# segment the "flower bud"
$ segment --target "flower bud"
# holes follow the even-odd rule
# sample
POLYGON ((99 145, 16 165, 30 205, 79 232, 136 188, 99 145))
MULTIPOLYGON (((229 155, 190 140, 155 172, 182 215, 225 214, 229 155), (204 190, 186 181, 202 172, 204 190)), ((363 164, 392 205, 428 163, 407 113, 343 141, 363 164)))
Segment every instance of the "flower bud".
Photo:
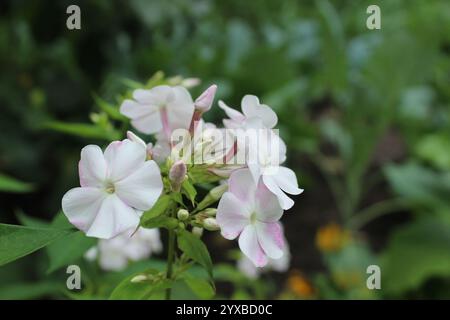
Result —
POLYGON ((215 85, 212 85, 201 94, 195 101, 194 106, 195 104, 195 109, 203 113, 208 111, 211 108, 217 88, 217 85, 213 84, 215 85))
POLYGON ((196 236, 200 238, 202 236, 203 232, 203 228, 197 227, 193 227, 192 229, 192 233, 196 236))
POLYGON ((179 209, 177 213, 177 215, 178 219, 182 221, 186 221, 189 217, 189 212, 185 209, 179 209))
POLYGON ((172 187, 174 191, 179 191, 182 183, 185 179, 187 171, 187 168, 184 162, 180 160, 179 160, 174 163, 170 169, 169 174, 169 178, 171 182, 172 187))
POLYGON ((149 279, 148 278, 146 275, 140 274, 141 275, 137 275, 130 280, 131 283, 137 283, 142 282, 149 279))
POLYGON ((220 228, 215 218, 207 218, 203 220, 203 225, 206 230, 212 231, 216 231, 220 229, 220 228))
POLYGON ((144 147, 145 148, 147 147, 145 143, 142 139, 132 132, 128 130, 126 134, 128 139, 134 142, 138 143, 144 147))
POLYGON ((217 186, 210 190, 209 194, 211 195, 214 200, 218 201, 227 190, 228 189, 228 185, 226 184, 221 184, 217 186))
POLYGON ((208 208, 203 211, 207 216, 211 217, 215 217, 217 212, 217 209, 215 208, 208 208))

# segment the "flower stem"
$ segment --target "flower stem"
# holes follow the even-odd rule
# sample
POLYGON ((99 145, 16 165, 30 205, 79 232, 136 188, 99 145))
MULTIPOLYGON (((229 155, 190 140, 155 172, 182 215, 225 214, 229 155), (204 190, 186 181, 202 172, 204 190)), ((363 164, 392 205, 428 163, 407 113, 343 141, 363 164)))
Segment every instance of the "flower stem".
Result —
MULTIPOLYGON (((173 265, 175 253, 175 231, 173 230, 169 230, 168 254, 166 275, 166 279, 167 279, 171 280, 173 272, 173 265)), ((171 299, 171 289, 170 287, 166 289, 165 297, 166 301, 171 299)))
POLYGON ((396 198, 394 199, 389 199, 375 204, 361 211, 351 218, 349 222, 349 226, 356 230, 359 229, 370 222, 382 216, 393 212, 397 212, 408 207, 409 203, 406 199, 400 198, 396 198))

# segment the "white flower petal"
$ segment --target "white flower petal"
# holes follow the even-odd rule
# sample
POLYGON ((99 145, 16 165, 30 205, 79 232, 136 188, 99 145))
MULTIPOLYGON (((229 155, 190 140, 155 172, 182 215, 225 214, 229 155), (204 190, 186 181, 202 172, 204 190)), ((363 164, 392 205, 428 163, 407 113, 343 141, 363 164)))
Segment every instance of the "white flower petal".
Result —
POLYGON ((172 131, 179 128, 187 129, 189 128, 195 108, 194 103, 190 94, 184 87, 180 86, 172 87, 173 98, 169 100, 166 107, 167 111, 169 126, 172 131))
POLYGON ((245 116, 243 114, 236 110, 231 108, 225 104, 221 99, 218 103, 219 107, 224 110, 224 111, 228 117, 232 120, 239 122, 241 122, 245 120, 245 116))
POLYGON ((300 189, 298 186, 297 178, 293 170, 289 169, 290 168, 280 166, 277 173, 273 176, 273 178, 279 187, 285 192, 289 194, 292 194, 297 195, 303 192, 303 189, 300 189))
POLYGON ((283 253, 284 243, 284 239, 281 226, 278 222, 269 223, 265 223, 257 222, 255 225, 258 241, 267 256, 272 259, 278 259, 282 257, 283 253))
POLYGON ((218 205, 218 209, 216 217, 217 222, 221 229, 221 233, 223 237, 230 240, 235 239, 239 235, 246 225, 250 223, 249 216, 250 218, 250 213, 245 206, 235 195, 230 192, 227 192, 223 194, 218 205))
POLYGON ((238 169, 231 174, 228 184, 229 184, 229 191, 232 193, 243 202, 253 206, 254 203, 254 199, 256 188, 256 184, 253 179, 252 175, 249 169, 238 169))
POLYGON ((131 121, 132 126, 141 132, 147 134, 151 134, 156 133, 162 130, 162 125, 160 113, 159 111, 155 111, 144 116, 136 118, 131 121))
POLYGON ((291 208, 294 204, 294 201, 287 196, 280 188, 274 179, 274 176, 270 175, 263 175, 262 178, 265 185, 271 192, 277 196, 280 205, 282 209, 287 210, 291 208))
POLYGON ((85 232, 88 230, 95 218, 99 210, 106 195, 107 194, 98 188, 88 187, 79 187, 70 190, 62 197, 62 209, 69 221, 79 229, 85 232))
POLYGON ((255 209, 257 220, 263 222, 275 222, 279 220, 283 215, 283 211, 279 203, 278 199, 265 185, 261 179, 258 185, 256 193, 255 202, 255 209))
POLYGON ((133 209, 121 201, 115 194, 111 194, 104 199, 101 206, 90 227, 86 233, 87 236, 105 239, 110 239, 127 230, 128 229, 137 227, 140 219, 138 213, 133 209))
POLYGON ((240 235, 239 240, 239 246, 242 252, 258 267, 262 267, 266 265, 268 261, 267 257, 263 250, 258 241, 257 233, 255 227, 252 225, 247 225, 244 229, 240 235))
POLYGON ((144 163, 131 174, 119 181, 115 183, 115 192, 120 199, 128 205, 134 208, 145 211, 150 209, 155 203, 159 197, 163 189, 163 185, 159 168, 155 162, 151 160, 144 163))
POLYGON ((157 108, 153 106, 141 104, 132 100, 127 99, 123 101, 120 108, 120 112, 125 116, 131 119, 134 119, 144 117, 149 115, 150 114, 157 112, 157 108))
POLYGON ((126 139, 122 141, 115 141, 108 145, 104 154, 108 167, 108 177, 112 182, 116 182, 128 176, 143 164, 146 158, 146 150, 138 143, 126 139))
POLYGON ((255 117, 259 117, 258 111, 258 107, 260 104, 259 100, 256 96, 252 95, 246 95, 242 98, 241 105, 242 111, 244 115, 248 118, 255 117))
POLYGON ((94 145, 88 145, 81 150, 81 159, 79 162, 79 169, 80 185, 83 187, 98 187, 102 186, 106 177, 107 171, 107 167, 106 162, 104 158, 102 150, 98 146, 94 145))

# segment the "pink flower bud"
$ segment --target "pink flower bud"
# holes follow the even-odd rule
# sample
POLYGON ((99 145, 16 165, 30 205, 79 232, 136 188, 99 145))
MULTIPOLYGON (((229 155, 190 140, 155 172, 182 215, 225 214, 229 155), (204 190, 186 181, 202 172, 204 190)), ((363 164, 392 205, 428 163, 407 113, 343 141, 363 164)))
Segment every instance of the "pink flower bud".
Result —
POLYGON ((195 101, 195 109, 203 113, 208 111, 211 108, 217 88, 217 85, 213 84, 215 85, 212 85, 201 94, 195 101))
POLYGON ((187 168, 185 164, 182 160, 179 160, 174 163, 170 169, 169 174, 169 179, 170 179, 173 190, 178 191, 180 190, 181 185, 185 178, 187 172, 187 168))

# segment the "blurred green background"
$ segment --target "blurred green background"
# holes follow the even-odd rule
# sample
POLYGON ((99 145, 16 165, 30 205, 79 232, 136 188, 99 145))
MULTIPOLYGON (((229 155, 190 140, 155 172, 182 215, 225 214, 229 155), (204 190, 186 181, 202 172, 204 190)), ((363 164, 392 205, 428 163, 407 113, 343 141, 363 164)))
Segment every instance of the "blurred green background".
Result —
MULTIPOLYGON (((218 297, 231 298, 329 299, 368 298, 450 298, 450 2, 444 0, 326 1, 248 1, 164 0, 98 1, 0 1, 0 222, 19 223, 17 215, 51 220, 59 210, 62 194, 78 184, 76 167, 81 147, 91 143, 103 145, 116 134, 100 104, 105 101, 118 108, 128 80, 145 82, 159 70, 168 76, 199 77, 203 83, 191 90, 194 97, 213 82, 219 86, 217 98, 237 107, 243 94, 256 94, 277 112, 281 134, 288 144, 288 166, 294 169, 305 192, 296 198, 296 205, 283 218, 292 257, 289 270, 283 273, 268 272, 257 279, 249 279, 234 268, 233 250, 236 244, 210 234, 207 238, 214 260, 217 265, 218 297), (381 267, 382 290, 368 290, 366 268, 373 263, 381 267), (81 30, 68 30, 66 9, 72 3, 81 7, 81 30), (381 7, 381 30, 368 30, 366 9, 372 3, 381 7)), ((66 275, 64 268, 48 274, 48 254, 39 252, 0 268, 0 298, 61 298, 66 275)), ((215 106, 207 118, 217 123, 225 115, 215 106)), ((123 278, 120 274, 110 274, 108 279, 123 278)))

